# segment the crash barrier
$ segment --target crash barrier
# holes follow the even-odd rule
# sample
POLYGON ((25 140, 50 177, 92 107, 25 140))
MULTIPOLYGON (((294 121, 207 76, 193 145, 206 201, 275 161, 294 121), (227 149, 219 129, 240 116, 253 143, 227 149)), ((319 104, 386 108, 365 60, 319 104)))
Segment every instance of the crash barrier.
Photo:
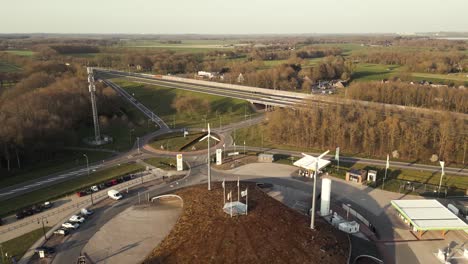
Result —
POLYGON ((342 204, 342 208, 349 214, 355 217, 364 224, 369 227, 370 226, 370 222, 355 210, 346 204, 342 204))
POLYGON ((154 197, 151 198, 151 202, 155 202, 153 201, 156 200, 168 198, 178 198, 181 202, 183 206, 183 200, 180 196, 173 194, 165 194, 167 195, 162 195, 154 197))
POLYGON ((164 176, 162 175, 154 174, 150 172, 144 171, 146 172, 136 173, 138 177, 126 182, 121 183, 102 190, 84 197, 83 196, 84 200, 65 206, 61 206, 61 207, 54 210, 49 210, 39 214, 32 216, 27 217, 24 219, 16 221, 19 224, 9 224, 12 226, 5 227, 0 230, 0 235, 4 234, 31 224, 38 224, 41 220, 41 219, 57 215, 65 211, 73 210, 77 210, 88 205, 98 202, 108 197, 107 192, 110 189, 115 189, 120 191, 124 190, 129 187, 132 187, 144 183, 143 177, 156 178, 164 176))

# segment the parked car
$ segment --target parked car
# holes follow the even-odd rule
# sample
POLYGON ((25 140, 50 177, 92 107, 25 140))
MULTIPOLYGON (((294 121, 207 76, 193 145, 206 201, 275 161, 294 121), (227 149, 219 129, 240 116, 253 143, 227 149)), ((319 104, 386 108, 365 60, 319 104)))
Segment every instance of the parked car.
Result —
POLYGON ((126 181, 128 181, 132 179, 130 175, 125 175, 127 176, 123 176, 123 180, 126 181))
POLYGON ((53 206, 53 202, 46 201, 45 203, 44 201, 43 207, 44 209, 48 209, 52 207, 53 206))
POLYGON ((23 211, 18 211, 20 212, 17 212, 15 216, 16 216, 16 219, 20 220, 18 219, 23 219, 25 216, 26 218, 26 216, 23 211))
POLYGON ((123 198, 122 194, 121 194, 116 190, 110 190, 108 191, 108 195, 111 199, 115 200, 119 200, 123 198))
POLYGON ((94 212, 91 210, 84 208, 81 209, 81 214, 85 216, 88 216, 93 214, 94 212))
POLYGON ((61 228, 56 230, 53 232, 53 234, 58 235, 60 235, 65 236, 69 234, 69 233, 68 229, 65 229, 61 228))
POLYGON ((113 185, 117 185, 119 182, 115 179, 113 179, 109 182, 113 185))
POLYGON ((74 223, 82 223, 86 220, 81 216, 75 215, 73 215, 69 218, 69 222, 74 223))
POLYGON ((3 224, 3 221, 1 217, 0 219, 0 226, 4 225, 3 224))
POLYGON ((35 249, 35 253, 40 253, 38 252, 43 251, 47 254, 53 254, 55 253, 55 249, 53 247, 41 246, 43 247, 39 247, 35 249))
POLYGON ((72 223, 66 222, 62 224, 62 227, 68 229, 75 229, 79 228, 80 225, 77 223, 72 223))
POLYGON ((116 178, 117 183, 121 183, 124 182, 123 178, 121 177, 117 179, 116 178))
POLYGON ((79 191, 76 193, 78 197, 81 197, 86 195, 87 194, 83 191, 79 191))
POLYGON ((98 185, 99 189, 102 190, 108 187, 106 185, 105 183, 102 183, 98 185))
POLYGON ((43 209, 42 206, 39 205, 35 205, 31 207, 32 212, 34 213, 38 213, 42 212, 43 209))
POLYGON ((91 187, 90 190, 92 190, 94 192, 98 192, 100 190, 98 186, 95 185, 91 187))

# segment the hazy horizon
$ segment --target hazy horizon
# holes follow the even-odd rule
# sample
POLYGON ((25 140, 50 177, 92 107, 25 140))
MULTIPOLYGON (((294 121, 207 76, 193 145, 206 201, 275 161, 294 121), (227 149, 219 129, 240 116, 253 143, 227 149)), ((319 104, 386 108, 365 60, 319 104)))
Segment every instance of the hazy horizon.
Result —
POLYGON ((0 33, 9 34, 13 33, 88 34, 157 34, 180 35, 188 34, 209 35, 296 34, 369 34, 431 32, 468 32, 468 17, 465 12, 468 8, 468 0, 449 0, 442 2, 438 0, 414 0, 410 2, 403 0, 386 1, 378 0, 332 0, 317 3, 305 0, 296 0, 276 2, 264 0, 240 0, 230 4, 219 5, 219 1, 209 0, 198 1, 178 0, 159 3, 140 0, 129 1, 117 0, 111 2, 84 0, 77 2, 71 2, 60 0, 47 0, 39 1, 17 0, 1 4, 4 11, 0 17, 0 33))

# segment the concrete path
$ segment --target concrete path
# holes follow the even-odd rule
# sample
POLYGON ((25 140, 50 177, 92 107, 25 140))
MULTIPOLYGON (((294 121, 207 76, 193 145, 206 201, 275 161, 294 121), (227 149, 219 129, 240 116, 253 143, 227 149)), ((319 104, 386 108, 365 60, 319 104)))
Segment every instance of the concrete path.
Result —
POLYGON ((91 238, 82 251, 94 263, 112 263, 114 264, 139 263, 167 236, 181 214, 182 208, 181 203, 179 199, 175 199, 170 203, 164 203, 155 205, 133 206, 127 209, 112 219, 107 223, 91 238))

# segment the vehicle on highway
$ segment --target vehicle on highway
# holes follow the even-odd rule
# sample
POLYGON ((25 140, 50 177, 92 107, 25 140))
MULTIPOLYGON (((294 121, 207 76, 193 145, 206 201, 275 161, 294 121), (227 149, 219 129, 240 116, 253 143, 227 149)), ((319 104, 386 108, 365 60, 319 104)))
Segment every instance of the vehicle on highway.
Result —
POLYGON ((77 223, 72 223, 66 222, 62 224, 62 227, 68 229, 75 229, 79 228, 80 225, 77 223))
POLYGON ((125 175, 127 176, 123 176, 122 178, 124 181, 128 181, 132 179, 133 178, 129 175, 125 175))
POLYGON ((98 192, 100 190, 98 186, 96 185, 93 186, 89 189, 92 190, 94 192, 98 192))
POLYGON ((60 235, 65 236, 69 234, 69 231, 70 230, 61 228, 56 230, 52 233, 55 235, 60 235))
POLYGON ((55 249, 53 247, 41 246, 42 247, 38 247, 35 249, 35 253, 40 253, 38 252, 42 251, 46 254, 53 254, 55 253, 55 249))
POLYGON ((123 198, 122 194, 121 194, 116 190, 110 190, 108 191, 108 195, 111 199, 115 200, 119 200, 123 198))
POLYGON ((31 207, 31 210, 33 211, 33 215, 35 213, 39 213, 43 211, 43 209, 41 205, 35 205, 31 207))
POLYGON ((94 212, 91 210, 84 208, 81 209, 81 214, 85 216, 89 216, 93 214, 94 212))
POLYGON ((83 223, 85 220, 86 219, 81 216, 76 215, 72 215, 69 219, 69 222, 74 223, 83 223))

